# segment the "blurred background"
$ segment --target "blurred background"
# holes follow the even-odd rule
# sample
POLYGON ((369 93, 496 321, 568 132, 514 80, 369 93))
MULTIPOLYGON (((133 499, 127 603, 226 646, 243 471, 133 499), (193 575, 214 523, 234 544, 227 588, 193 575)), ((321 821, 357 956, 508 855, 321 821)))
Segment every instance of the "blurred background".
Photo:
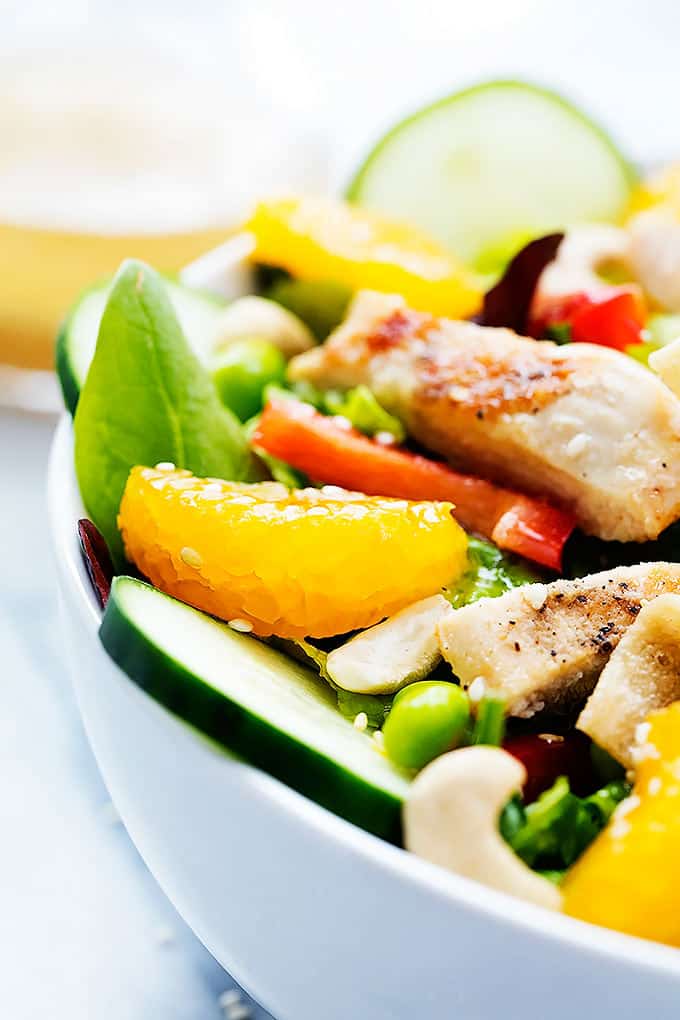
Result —
MULTIPOLYGON (((236 222, 254 195, 291 189, 320 190, 341 186, 376 136, 406 112, 461 85, 491 76, 522 76, 561 89, 603 121, 633 159, 653 160, 675 150, 675 52, 680 15, 673 0, 563 4, 549 0, 478 0, 473 4, 436 0, 423 4, 378 0, 329 5, 302 0, 231 0, 227 3, 99 3, 71 0, 55 5, 2 2, 0 20, 0 363, 10 367, 51 368, 53 336, 64 310, 83 286, 112 271, 124 255, 134 254, 172 271, 216 243, 236 222)), ((56 397, 47 377, 25 378, 6 367, 0 380, 5 402, 54 403, 56 397)))
POLYGON ((345 0, 341 5, 301 0, 191 0, 31 3, 0 2, 0 406, 0 465, 5 479, 0 528, 6 539, 0 583, 0 644, 5 665, 5 706, 0 728, 0 872, 4 877, 0 931, 4 965, 0 1011, 15 1020, 50 1017, 74 1020, 208 1020, 228 1014, 232 983, 178 920, 135 854, 110 807, 85 742, 62 667, 42 494, 48 444, 58 399, 51 371, 55 331, 66 308, 83 287, 114 270, 122 257, 135 254, 173 271, 228 234, 253 196, 271 191, 339 189, 370 145, 391 123, 426 101, 487 77, 522 77, 562 90, 603 122, 632 159, 648 163, 680 154, 677 112, 680 7, 676 0, 573 0, 568 4, 554 0, 345 0))

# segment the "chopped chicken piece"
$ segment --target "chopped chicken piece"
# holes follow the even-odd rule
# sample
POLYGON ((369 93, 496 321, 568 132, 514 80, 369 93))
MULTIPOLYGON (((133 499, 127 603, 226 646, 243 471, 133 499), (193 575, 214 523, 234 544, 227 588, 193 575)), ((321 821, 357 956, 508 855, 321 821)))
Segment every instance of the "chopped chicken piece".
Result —
POLYGON ((437 318, 408 309, 400 297, 363 291, 354 301, 347 319, 323 345, 294 358, 289 367, 292 379, 306 379, 324 387, 347 388, 366 383, 386 409, 401 418, 413 438, 457 467, 547 497, 574 512, 582 529, 607 540, 638 541, 654 538, 680 515, 680 400, 647 369, 626 355, 602 346, 579 344, 564 346, 520 337, 508 330, 437 318))
POLYGON ((602 673, 593 692, 579 718, 576 725, 627 768, 633 768, 636 763, 635 749, 637 728, 653 710, 663 708, 680 699, 680 595, 667 594, 661 596, 643 607, 636 621, 622 638, 602 673))
POLYGON ((487 693, 497 693, 506 700, 509 714, 528 718, 545 708, 558 712, 567 711, 590 695, 607 661, 626 630, 635 620, 644 602, 664 593, 680 593, 680 564, 654 563, 614 569, 575 580, 561 580, 546 584, 533 584, 512 590, 497 598, 486 598, 451 613, 438 625, 442 653, 466 689, 478 678, 487 693))

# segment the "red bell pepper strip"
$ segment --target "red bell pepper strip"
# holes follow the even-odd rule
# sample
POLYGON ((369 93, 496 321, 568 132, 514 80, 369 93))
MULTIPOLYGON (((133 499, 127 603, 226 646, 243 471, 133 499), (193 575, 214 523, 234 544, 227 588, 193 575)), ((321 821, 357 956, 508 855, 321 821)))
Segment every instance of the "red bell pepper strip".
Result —
POLYGON ((568 325, 570 329, 570 339, 574 342, 588 342, 611 347, 621 351, 632 345, 642 342, 642 335, 647 315, 644 299, 636 286, 610 287, 595 295, 580 293, 540 300, 530 327, 530 333, 534 336, 544 336, 549 327, 559 325, 568 325))
POLYGON ((252 438, 253 444, 319 481, 366 493, 415 500, 446 500, 455 504, 454 515, 465 528, 489 537, 501 547, 555 570, 560 570, 564 544, 576 525, 573 515, 543 501, 497 485, 480 478, 455 472, 443 463, 409 452, 385 446, 337 423, 333 418, 322 415, 308 405, 295 400, 273 400, 266 405, 252 438))

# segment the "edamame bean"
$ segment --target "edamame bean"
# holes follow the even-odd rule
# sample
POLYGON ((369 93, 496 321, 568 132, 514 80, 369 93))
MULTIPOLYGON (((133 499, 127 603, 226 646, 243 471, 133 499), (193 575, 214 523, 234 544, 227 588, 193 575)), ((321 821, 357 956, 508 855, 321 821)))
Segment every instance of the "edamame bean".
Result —
POLYGON ((469 718, 469 702, 465 693, 454 683, 443 681, 424 681, 414 683, 403 689, 397 696, 383 729, 385 751, 393 761, 402 766, 419 769, 441 754, 458 746, 463 739, 469 718))
POLYGON ((214 381, 221 399, 243 422, 261 411, 264 387, 271 383, 284 383, 286 363, 282 353, 275 345, 264 339, 254 337, 246 339, 233 341, 214 357, 212 369, 214 381))

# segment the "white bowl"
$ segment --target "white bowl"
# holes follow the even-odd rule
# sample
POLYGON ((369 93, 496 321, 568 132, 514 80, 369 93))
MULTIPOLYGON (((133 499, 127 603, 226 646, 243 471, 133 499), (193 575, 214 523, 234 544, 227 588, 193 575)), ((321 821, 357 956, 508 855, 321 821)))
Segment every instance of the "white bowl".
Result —
POLYGON ((360 830, 255 769, 232 760, 137 688, 106 655, 97 637, 100 613, 79 552, 75 522, 85 515, 74 474, 71 423, 65 415, 56 432, 49 468, 49 511, 63 611, 64 634, 78 700, 90 741, 113 799, 135 844, 170 899, 207 947, 232 975, 280 1020, 443 1020, 495 1020, 502 1015, 525 1020, 575 1020, 603 1015, 623 1020, 647 1014, 652 1004, 656 1020, 677 1019, 680 1000, 680 951, 599 929, 537 908, 443 871, 360 830))

